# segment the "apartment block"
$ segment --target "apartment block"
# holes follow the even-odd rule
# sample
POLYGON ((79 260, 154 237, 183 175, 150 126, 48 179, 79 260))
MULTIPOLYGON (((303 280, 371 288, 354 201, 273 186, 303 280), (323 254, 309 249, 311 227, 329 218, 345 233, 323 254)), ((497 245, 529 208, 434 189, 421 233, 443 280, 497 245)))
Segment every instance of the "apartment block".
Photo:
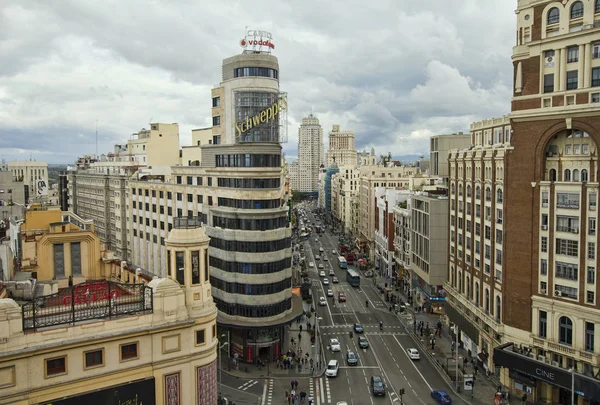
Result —
POLYGON ((341 131, 339 125, 333 125, 332 129, 329 134, 329 148, 326 154, 326 167, 330 166, 334 163, 340 166, 344 165, 355 166, 357 161, 357 152, 355 148, 355 136, 353 131, 341 131))
POLYGON ((24 193, 26 204, 35 203, 43 203, 47 202, 49 186, 48 179, 48 163, 30 160, 28 161, 12 161, 8 162, 8 170, 12 173, 14 181, 22 183, 25 189, 24 193))
POLYGON ((447 184, 449 175, 448 170, 448 151, 455 149, 461 149, 471 145, 471 134, 463 134, 463 132, 444 135, 435 135, 430 138, 430 156, 429 167, 431 175, 441 177, 446 185, 447 184))

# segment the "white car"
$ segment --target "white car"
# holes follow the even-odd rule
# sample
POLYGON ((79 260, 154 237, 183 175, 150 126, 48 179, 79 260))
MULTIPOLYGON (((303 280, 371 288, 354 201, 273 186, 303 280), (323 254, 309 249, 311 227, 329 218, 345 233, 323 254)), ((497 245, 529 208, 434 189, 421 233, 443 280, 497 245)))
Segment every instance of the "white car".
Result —
POLYGON ((337 251, 335 249, 331 249, 333 250, 331 251, 333 255, 336 255, 337 257, 337 251))
POLYGON ((324 269, 324 265, 320 263, 318 266, 319 269, 324 269))
POLYGON ((340 352, 341 350, 341 346, 339 340, 335 338, 333 338, 329 340, 329 342, 330 350, 333 352, 340 352))
POLYGON ((411 360, 418 360, 420 359, 420 355, 417 349, 413 348, 409 348, 408 350, 407 348, 407 354, 411 360))
POLYGON ((314 262, 309 262, 309 268, 314 268, 315 267, 314 262))
POLYGON ((326 278, 324 278, 323 281, 323 285, 329 285, 330 283, 328 279, 326 278))
POLYGON ((327 367, 325 374, 328 377, 336 377, 338 374, 339 364, 338 360, 330 360, 327 367))
POLYGON ((332 269, 330 269, 329 274, 329 276, 335 276, 335 271, 332 269))
POLYGON ((325 306, 327 305, 327 301, 325 297, 320 297, 319 300, 319 305, 321 306, 325 306))
POLYGON ((328 297, 333 297, 334 295, 333 291, 332 289, 328 289, 327 294, 328 297))
POLYGON ((328 258, 325 254, 323 257, 323 261, 328 261, 328 258))
POLYGON ((316 255, 315 258, 315 260, 320 260, 320 256, 318 255, 316 255))
POLYGON ((319 276, 322 277, 326 277, 326 274, 324 270, 322 270, 321 272, 320 270, 319 276))

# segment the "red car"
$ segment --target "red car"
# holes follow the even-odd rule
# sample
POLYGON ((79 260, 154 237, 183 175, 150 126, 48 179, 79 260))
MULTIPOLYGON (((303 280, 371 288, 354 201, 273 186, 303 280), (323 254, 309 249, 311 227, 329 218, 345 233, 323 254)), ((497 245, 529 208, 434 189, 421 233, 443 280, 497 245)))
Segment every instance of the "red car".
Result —
POLYGON ((346 302, 346 298, 345 293, 341 292, 338 295, 338 302, 346 302))

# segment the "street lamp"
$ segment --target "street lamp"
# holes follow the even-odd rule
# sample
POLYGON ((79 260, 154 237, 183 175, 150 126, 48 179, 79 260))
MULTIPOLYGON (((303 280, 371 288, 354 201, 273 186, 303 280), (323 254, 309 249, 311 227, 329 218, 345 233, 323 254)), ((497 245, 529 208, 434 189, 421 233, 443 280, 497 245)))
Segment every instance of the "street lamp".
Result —
POLYGON ((457 325, 455 322, 454 326, 455 340, 456 340, 455 347, 455 372, 456 388, 457 392, 459 388, 458 373, 458 364, 459 360, 458 351, 458 336, 459 330, 457 325))
MULTIPOLYGON (((222 377, 222 371, 221 354, 221 350, 226 346, 228 346, 229 342, 225 342, 221 345, 218 345, 218 353, 219 373, 219 396, 221 397, 222 377)), ((225 338, 227 334, 223 334, 222 336, 221 334, 221 338, 225 338)))
POLYGON ((317 359, 316 360, 315 368, 316 370, 317 365, 320 365, 320 349, 319 344, 320 340, 319 327, 319 321, 324 319, 321 317, 316 317, 315 320, 315 344, 311 347, 315 348, 315 353, 317 354, 313 354, 313 358, 317 359))
POLYGON ((575 368, 573 367, 569 370, 571 373, 571 405, 575 405, 575 368))

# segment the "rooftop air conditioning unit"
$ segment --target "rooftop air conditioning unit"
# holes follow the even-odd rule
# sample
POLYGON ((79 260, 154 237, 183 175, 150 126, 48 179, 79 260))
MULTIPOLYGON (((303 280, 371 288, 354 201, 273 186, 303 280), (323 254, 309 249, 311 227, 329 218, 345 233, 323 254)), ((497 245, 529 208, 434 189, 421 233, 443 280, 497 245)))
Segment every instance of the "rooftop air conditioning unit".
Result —
POLYGON ((541 229, 545 231, 546 229, 547 231, 548 227, 547 225, 543 225, 542 224, 541 229))
POLYGON ((551 361, 551 365, 552 365, 556 367, 560 367, 560 365, 558 361, 551 361))
POLYGON ((540 289, 540 294, 544 294, 543 295, 547 294, 547 289, 540 289))
POLYGON ((538 360, 545 363, 546 361, 546 360, 545 356, 539 355, 538 356, 538 360))
POLYGON ((557 297, 562 297, 562 292, 559 290, 555 290, 554 295, 557 297))

